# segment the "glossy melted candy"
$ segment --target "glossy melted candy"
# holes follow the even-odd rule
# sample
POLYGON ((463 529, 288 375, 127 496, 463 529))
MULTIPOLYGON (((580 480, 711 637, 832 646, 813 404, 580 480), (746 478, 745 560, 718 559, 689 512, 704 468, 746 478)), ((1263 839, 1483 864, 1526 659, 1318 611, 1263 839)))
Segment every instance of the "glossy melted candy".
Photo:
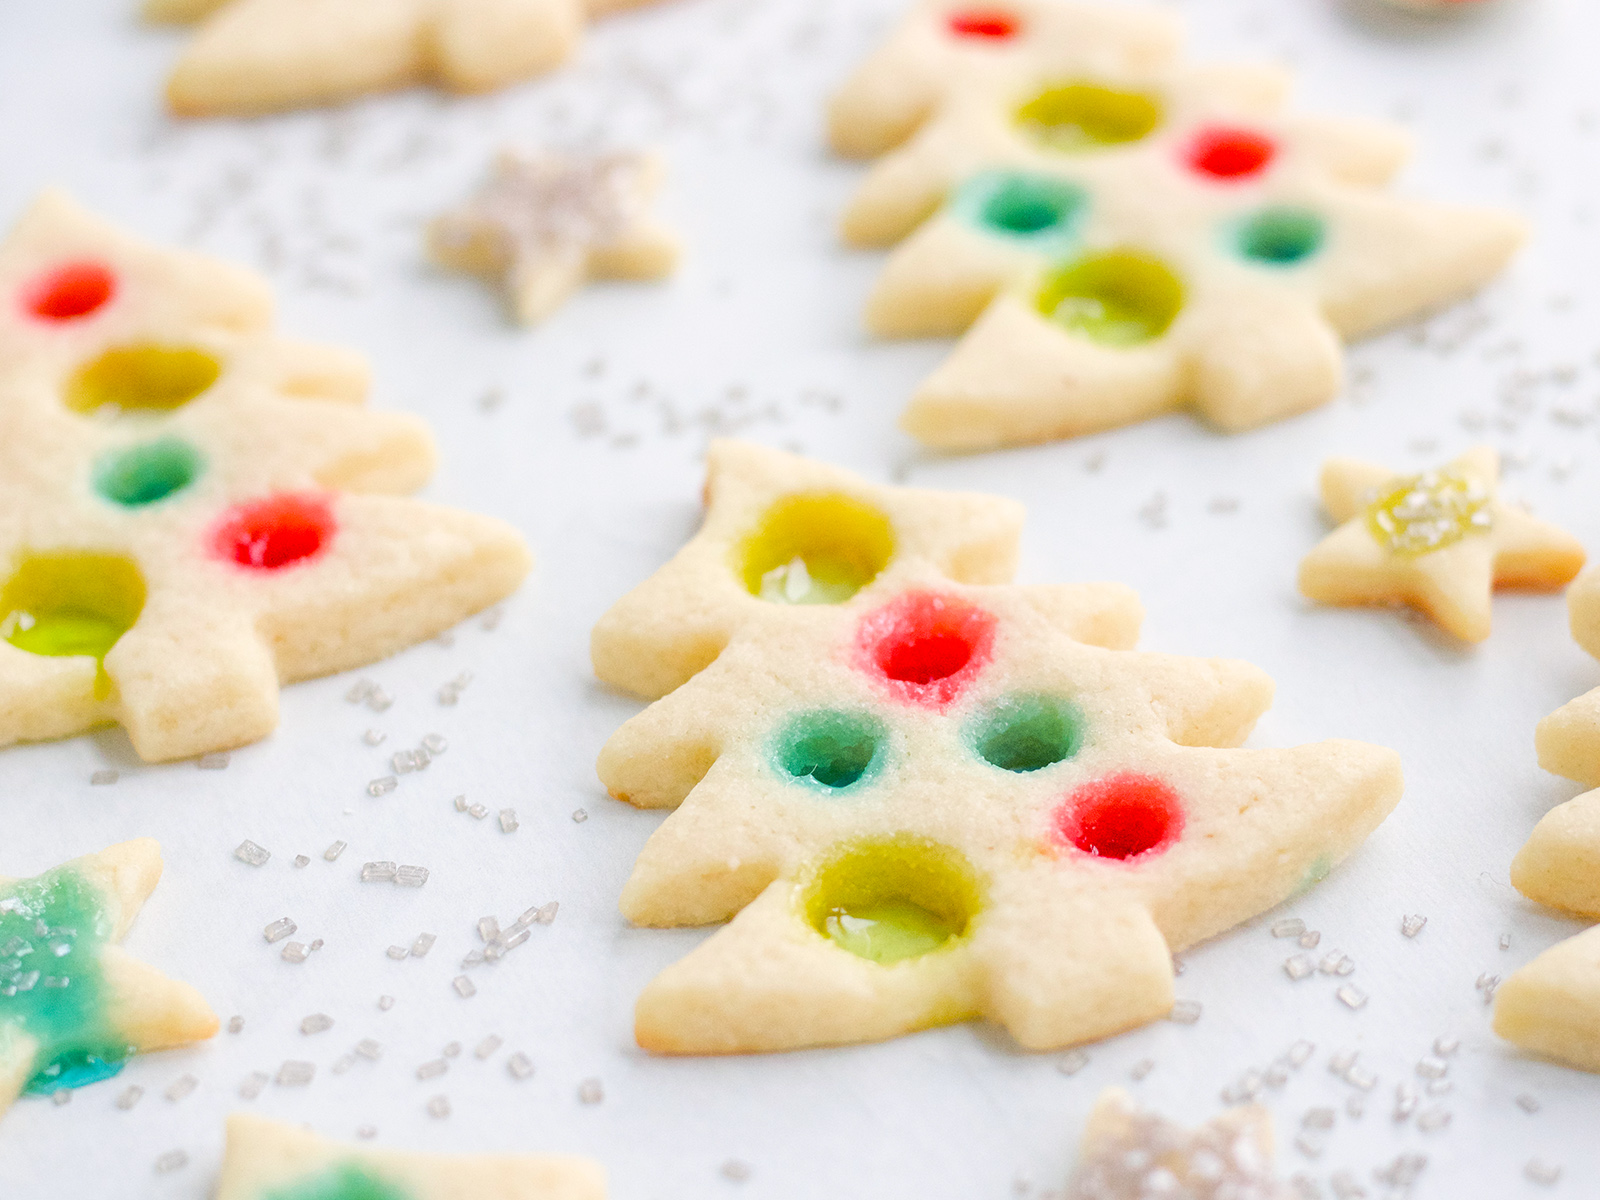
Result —
POLYGON ((1099 149, 1136 142, 1151 134, 1162 121, 1162 106, 1158 97, 1149 93, 1120 90, 1091 83, 1078 82, 1046 88, 1016 110, 1016 123, 1025 134, 1049 149, 1071 152, 1099 149))
POLYGON ((959 37, 992 41, 1002 41, 1016 37, 1022 24, 1015 14, 1000 8, 982 8, 956 11, 948 17, 948 27, 951 33, 959 37))
POLYGON ((202 462, 199 452, 181 439, 165 438, 107 453, 96 466, 93 481, 96 492, 107 500, 125 507, 139 507, 160 501, 188 487, 200 473, 202 462))
POLYGON ((871 583, 886 566, 894 553, 894 536, 888 517, 872 506, 843 494, 815 493, 787 497, 770 507, 754 531, 740 545, 735 552, 735 567, 749 593, 775 603, 804 604, 831 604, 843 602, 871 583))
POLYGON ((962 854, 942 844, 907 835, 849 843, 817 870, 808 887, 804 904, 807 918, 815 930, 855 956, 886 965, 930 953, 964 934, 981 907, 981 885, 962 854))
POLYGON ((1076 705, 1053 696, 1021 694, 1003 697, 980 715, 973 732, 973 744, 979 755, 989 763, 1004 770, 1020 773, 1036 771, 1074 757, 1083 743, 1083 718, 1076 705))
POLYGON ((1276 157, 1276 146, 1273 140, 1262 134, 1246 129, 1223 127, 1210 127, 1203 130, 1192 139, 1185 150, 1185 161, 1193 171, 1218 180, 1243 180, 1259 175, 1276 157))
POLYGON ((995 170, 982 172, 965 182, 952 198, 952 209, 967 221, 990 233, 1035 243, 1048 239, 1059 240, 1071 235, 1089 206, 1089 197, 1084 189, 1066 180, 1022 171, 995 170))
POLYGON ((1291 266, 1302 262, 1317 253, 1324 241, 1325 227, 1320 217, 1306 210, 1294 208, 1269 208, 1247 218, 1239 227, 1237 244, 1240 254, 1253 261, 1274 266, 1291 266))
POLYGON ((147 343, 111 349, 77 371, 67 383, 64 400, 69 409, 86 415, 107 408, 123 411, 172 411, 192 401, 209 389, 221 375, 221 362, 203 349, 185 346, 170 346, 147 343))
POLYGON ((109 303, 116 291, 116 279, 110 268, 92 261, 64 263, 37 278, 22 290, 22 305, 25 311, 40 320, 55 323, 72 321, 92 315, 109 303))
POLYGON ((54 657, 91 656, 101 663, 95 691, 101 699, 109 692, 109 682, 103 671, 103 659, 125 632, 135 624, 144 605, 147 591, 141 572, 131 559, 117 555, 74 552, 59 552, 27 555, 0 591, 0 636, 17 648, 35 654, 54 657))
POLYGON ((1447 547, 1472 534, 1487 533, 1493 528, 1492 497, 1487 487, 1459 471, 1445 469, 1402 480, 1368 506, 1366 515, 1369 532, 1387 551, 1404 556, 1418 556, 1447 547))
POLYGON ((1126 861, 1168 848, 1181 834, 1185 823, 1182 805, 1174 789, 1153 776, 1125 772, 1087 783, 1075 791, 1057 812, 1056 831, 1061 840, 1084 853, 1101 858, 1126 861))
POLYGON ((863 620, 858 636, 864 667, 887 682, 892 694, 911 703, 947 705, 974 678, 990 658, 996 625, 996 617, 959 597, 929 592, 908 592, 863 620))
POLYGON ((833 790, 848 788, 875 773, 883 757, 886 733, 881 721, 866 713, 819 709, 792 715, 781 727, 774 750, 774 758, 780 770, 789 778, 833 790))
POLYGON ((1160 259, 1129 249, 1088 255, 1047 274, 1035 298, 1038 312, 1071 330, 1103 345, 1118 347, 1136 346, 1162 337, 1184 306, 1183 283, 1160 259))
POLYGON ((237 506, 226 515, 215 529, 212 540, 214 551, 218 556, 244 567, 261 570, 277 570, 312 558, 319 554, 333 538, 337 527, 329 499, 319 494, 280 494, 258 501, 237 506))

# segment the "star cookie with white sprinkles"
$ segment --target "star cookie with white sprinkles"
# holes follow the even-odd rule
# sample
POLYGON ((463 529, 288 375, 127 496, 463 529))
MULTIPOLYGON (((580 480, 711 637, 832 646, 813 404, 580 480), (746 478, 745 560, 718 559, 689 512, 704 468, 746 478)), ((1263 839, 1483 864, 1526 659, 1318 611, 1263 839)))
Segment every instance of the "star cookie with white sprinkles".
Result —
POLYGON ((1498 455, 1490 448, 1479 446, 1440 469, 1406 477, 1381 466, 1350 459, 1330 459, 1323 468, 1320 486, 1324 509, 1338 525, 1301 563, 1298 583, 1302 594, 1320 603, 1343 606, 1408 604, 1422 611, 1446 631, 1468 642, 1482 642, 1490 634, 1492 593, 1498 586, 1550 592, 1567 584, 1584 564, 1584 550, 1572 535, 1500 500, 1498 455))
POLYGON ((470 202, 433 220, 428 233, 429 252, 439 264, 500 282, 514 319, 527 326, 546 319, 576 288, 593 279, 657 280, 671 274, 679 255, 678 239, 648 212, 663 173, 659 159, 651 155, 623 152, 600 155, 524 154, 507 151, 499 155, 492 178, 470 202))
POLYGON ((179 1046, 213 1036, 219 1020, 193 987, 164 976, 117 947, 160 878, 162 867, 158 843, 140 838, 79 858, 32 879, 0 879, 0 1113, 24 1091, 46 1093, 96 1082, 117 1073, 129 1055, 179 1046))

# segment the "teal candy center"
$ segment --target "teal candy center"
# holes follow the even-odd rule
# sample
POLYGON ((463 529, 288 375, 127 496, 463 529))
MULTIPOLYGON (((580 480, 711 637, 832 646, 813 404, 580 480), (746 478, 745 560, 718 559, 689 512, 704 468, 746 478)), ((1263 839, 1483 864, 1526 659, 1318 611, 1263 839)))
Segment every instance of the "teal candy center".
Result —
POLYGON ((262 1200, 411 1200, 411 1193, 356 1164, 347 1162, 340 1164, 303 1181, 273 1190, 264 1196, 262 1200))
POLYGON ((1325 228, 1321 219, 1315 214, 1305 210, 1288 208, 1270 208, 1257 213, 1244 221, 1238 231, 1237 246, 1240 253, 1250 260, 1271 265, 1290 266, 1309 258, 1321 248, 1325 237, 1325 228))
POLYGON ((198 452, 184 441, 174 438, 164 439, 112 452, 101 459, 95 469, 93 482, 96 492, 108 501, 128 507, 141 506, 159 501, 189 486, 200 473, 202 461, 198 452))
POLYGON ((20 883, 0 894, 0 1030, 19 1032, 39 1043, 34 1074, 26 1084, 27 1091, 43 1093, 93 1082, 116 1073, 133 1048, 111 1036, 105 1017, 105 986, 97 952, 112 931, 101 896, 81 877, 71 870, 60 870, 20 883))
POLYGON ((885 733, 880 721, 866 714, 824 710, 814 710, 794 715, 785 723, 778 736, 773 758, 781 772, 794 779, 834 790, 850 787, 876 771, 883 756, 885 733))
POLYGON ((966 182, 954 198, 954 209, 969 222, 990 232, 1031 241, 1046 239, 1062 240, 1070 236, 1089 204, 1088 194, 1080 187, 1063 179, 1012 171, 990 171, 981 173, 966 182))
POLYGON ((1073 757, 1080 750, 1083 740, 1083 718, 1076 706, 1059 698, 1040 695, 1014 695, 1002 698, 981 715, 974 727, 974 746, 980 756, 996 767, 1017 773, 1032 772, 1073 757))

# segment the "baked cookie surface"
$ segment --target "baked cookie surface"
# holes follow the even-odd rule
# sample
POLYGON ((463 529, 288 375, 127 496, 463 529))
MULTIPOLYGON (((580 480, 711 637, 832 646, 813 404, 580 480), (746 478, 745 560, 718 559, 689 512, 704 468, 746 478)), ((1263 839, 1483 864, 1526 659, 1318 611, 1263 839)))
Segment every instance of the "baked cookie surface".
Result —
POLYGON ((32 879, 0 878, 0 1114, 24 1091, 44 1094, 112 1077, 132 1054, 174 1047, 210 1037, 218 1028, 217 1018, 193 987, 170 979, 117 947, 160 878, 162 865, 158 844, 141 838, 79 858, 32 879))
POLYGON ((1322 470, 1320 489, 1324 510, 1339 525, 1301 563, 1298 582, 1302 594, 1321 603, 1346 606, 1408 604, 1420 610, 1450 633, 1472 643, 1490 635, 1492 593, 1497 586, 1549 591, 1565 586, 1582 567, 1585 551, 1572 535, 1499 499, 1499 456, 1489 448, 1479 446, 1441 469, 1405 477, 1381 466, 1350 459, 1329 459, 1322 470))
POLYGON ((529 567, 521 535, 503 522, 401 498, 425 483, 435 463, 431 435, 415 417, 366 410, 367 367, 351 352, 284 339, 271 332, 271 294, 255 275, 200 256, 153 247, 119 232, 57 193, 47 193, 27 212, 0 254, 0 554, 0 744, 69 736, 108 722, 122 723, 141 757, 155 762, 225 749, 263 738, 276 726, 278 685, 367 663, 439 632, 513 591, 529 567))
POLYGON ((598 1164, 575 1157, 522 1155, 439 1155, 341 1144, 303 1129, 246 1114, 233 1114, 228 1118, 226 1147, 215 1200, 605 1200, 605 1176, 598 1164))

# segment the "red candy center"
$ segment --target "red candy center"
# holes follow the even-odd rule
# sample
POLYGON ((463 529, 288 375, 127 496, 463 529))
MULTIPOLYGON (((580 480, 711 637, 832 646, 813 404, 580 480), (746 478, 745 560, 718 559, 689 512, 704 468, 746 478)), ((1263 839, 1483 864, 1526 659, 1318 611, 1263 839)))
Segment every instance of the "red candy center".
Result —
POLYGON ((993 615, 957 597, 913 591, 863 620, 858 640, 866 667, 886 680, 898 697, 913 702, 940 705, 950 702, 981 669, 990 655, 996 622, 993 615))
POLYGON ((1009 39, 1018 33, 1019 22, 1012 13, 1000 9, 959 10, 948 17, 948 27, 955 36, 998 40, 1009 39))
POLYGON ((275 570, 317 555, 334 536, 335 522, 328 500, 320 495, 284 494, 235 507, 219 524, 213 538, 215 553, 249 569, 275 570))
POLYGON ((116 289, 116 278, 108 268, 98 263, 85 261, 65 264, 46 273, 23 290, 23 306, 25 310, 41 320, 68 321, 91 315, 110 301, 116 289))
POLYGON ((1091 782, 1078 789, 1057 811, 1056 832, 1062 840, 1089 855, 1125 861, 1170 846, 1182 832, 1184 820, 1181 802, 1174 790, 1157 778, 1131 773, 1124 773, 1091 782))
POLYGON ((1219 179, 1233 180, 1249 177, 1262 171, 1275 157, 1276 145, 1269 137, 1246 129, 1214 127, 1201 131, 1190 144, 1186 153, 1187 164, 1195 171, 1219 179))

